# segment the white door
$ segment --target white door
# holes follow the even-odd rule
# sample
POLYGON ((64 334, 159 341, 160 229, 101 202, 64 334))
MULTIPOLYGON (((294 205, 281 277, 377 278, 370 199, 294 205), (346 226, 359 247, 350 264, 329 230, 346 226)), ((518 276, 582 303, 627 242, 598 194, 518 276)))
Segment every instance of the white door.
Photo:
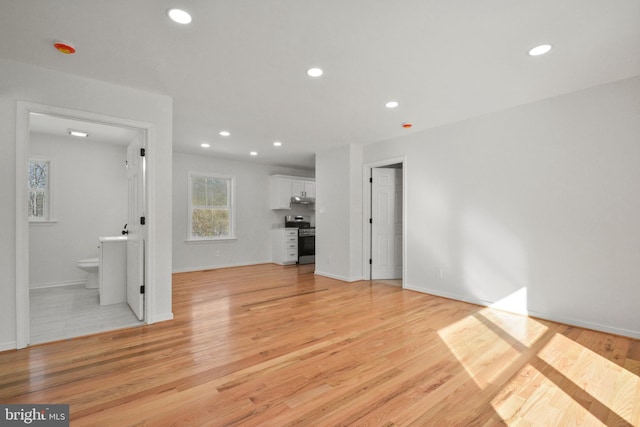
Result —
POLYGON ((390 168, 372 168, 372 214, 371 239, 372 246, 371 255, 371 279, 402 279, 402 169, 390 168))
POLYGON ((128 202, 128 214, 127 267, 127 302, 140 321, 144 319, 144 255, 145 231, 142 223, 145 214, 144 203, 145 198, 144 189, 145 182, 144 180, 145 158, 142 154, 143 144, 142 137, 136 137, 129 145, 127 149, 128 202))

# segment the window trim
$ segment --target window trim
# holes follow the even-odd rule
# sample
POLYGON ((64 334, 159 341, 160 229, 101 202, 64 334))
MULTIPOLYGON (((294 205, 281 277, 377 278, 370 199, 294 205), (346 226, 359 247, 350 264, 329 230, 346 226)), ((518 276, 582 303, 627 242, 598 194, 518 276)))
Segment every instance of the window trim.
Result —
POLYGON ((232 240, 236 240, 236 177, 232 175, 221 174, 206 172, 188 171, 187 212, 187 236, 186 240, 188 243, 201 242, 210 242, 232 240), (230 226, 229 235, 222 237, 196 237, 192 235, 192 219, 193 207, 192 186, 194 177, 199 177, 223 179, 230 181, 229 208, 230 212, 229 216, 230 226))
MULTIPOLYGON (((48 162, 47 193, 46 192, 47 209, 47 215, 42 219, 28 215, 28 220, 29 224, 52 224, 58 222, 55 215, 55 159, 51 157, 34 155, 28 155, 28 166, 33 162, 48 162)), ((29 195, 32 191, 27 182, 28 191, 29 195)))

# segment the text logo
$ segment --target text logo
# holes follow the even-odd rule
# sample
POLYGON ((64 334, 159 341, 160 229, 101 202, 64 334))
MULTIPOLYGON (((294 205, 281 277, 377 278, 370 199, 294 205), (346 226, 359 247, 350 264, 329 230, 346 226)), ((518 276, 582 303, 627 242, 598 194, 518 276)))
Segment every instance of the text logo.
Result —
POLYGON ((69 405, 65 404, 0 404, 0 426, 28 426, 51 427, 69 427, 69 405))

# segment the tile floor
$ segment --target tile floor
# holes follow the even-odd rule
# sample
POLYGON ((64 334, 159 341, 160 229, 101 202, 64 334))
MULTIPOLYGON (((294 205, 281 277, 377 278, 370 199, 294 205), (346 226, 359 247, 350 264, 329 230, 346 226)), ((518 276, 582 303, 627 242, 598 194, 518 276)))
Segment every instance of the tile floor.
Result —
POLYGON ((30 291, 30 344, 36 344, 54 341, 111 330, 141 325, 142 321, 139 321, 126 303, 100 306, 99 301, 98 289, 87 289, 82 286, 66 286, 57 288, 35 289, 30 291))

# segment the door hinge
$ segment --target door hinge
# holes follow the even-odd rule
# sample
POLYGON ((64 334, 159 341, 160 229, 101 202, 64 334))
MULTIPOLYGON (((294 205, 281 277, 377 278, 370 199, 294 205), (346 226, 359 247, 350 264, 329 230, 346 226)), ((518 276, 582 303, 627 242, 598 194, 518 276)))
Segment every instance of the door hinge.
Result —
POLYGON ((140 294, 144 294, 145 292, 145 287, 146 286, 142 285, 140 287, 140 294))
POLYGON ((369 264, 372 265, 372 259, 369 259, 369 264))
POLYGON ((145 157, 146 153, 146 152, 145 148, 140 148, 140 155, 141 157, 145 157))
POLYGON ((145 225, 146 223, 146 219, 143 215, 141 218, 140 216, 140 223, 141 225, 145 225))
POLYGON ((370 225, 371 224, 372 224, 373 221, 371 217, 369 220, 370 225))
POLYGON ((372 183, 373 182, 373 178, 371 177, 370 176, 369 182, 372 183))

